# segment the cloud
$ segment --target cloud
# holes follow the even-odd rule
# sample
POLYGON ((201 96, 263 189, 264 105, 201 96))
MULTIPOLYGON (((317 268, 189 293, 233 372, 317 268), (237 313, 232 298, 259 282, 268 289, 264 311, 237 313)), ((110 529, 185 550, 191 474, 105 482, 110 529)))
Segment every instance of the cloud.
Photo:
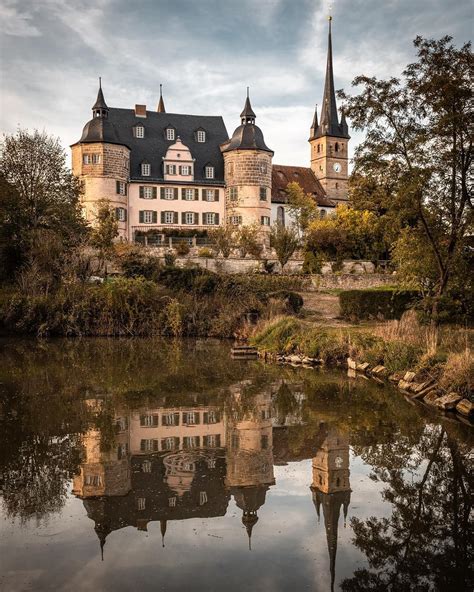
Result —
POLYGON ((7 1, 0 5, 0 19, 2 23, 3 34, 18 37, 36 37, 41 35, 41 32, 31 22, 33 17, 30 13, 19 11, 18 2, 11 0, 12 1, 7 1))

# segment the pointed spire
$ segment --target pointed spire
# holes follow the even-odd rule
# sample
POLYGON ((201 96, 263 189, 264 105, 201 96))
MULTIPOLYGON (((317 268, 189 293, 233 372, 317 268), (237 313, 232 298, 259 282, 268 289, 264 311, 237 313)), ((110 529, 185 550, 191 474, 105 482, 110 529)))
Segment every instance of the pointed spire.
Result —
POLYGON ((311 128, 312 135, 314 135, 314 134, 318 127, 318 104, 316 103, 313 120, 311 128))
POLYGON ((93 113, 94 117, 102 117, 104 118, 108 116, 109 109, 105 101, 102 89, 101 82, 101 77, 99 77, 99 88, 97 98, 95 103, 92 108, 93 113))
POLYGON ((343 135, 349 137, 349 131, 344 109, 341 109, 341 125, 340 123, 341 130, 343 135))
POLYGON ((166 111, 162 94, 162 84, 160 84, 160 97, 159 102, 157 108, 157 112, 162 113, 166 113, 166 111))
POLYGON ((163 549, 165 546, 164 542, 164 538, 166 533, 167 525, 167 521, 165 520, 160 520, 160 529, 162 537, 162 545, 163 549))
POLYGON ((244 125, 249 123, 254 125, 256 116, 251 106, 249 95, 249 87, 247 87, 247 95, 245 104, 242 112, 240 116, 241 118, 241 123, 244 125))

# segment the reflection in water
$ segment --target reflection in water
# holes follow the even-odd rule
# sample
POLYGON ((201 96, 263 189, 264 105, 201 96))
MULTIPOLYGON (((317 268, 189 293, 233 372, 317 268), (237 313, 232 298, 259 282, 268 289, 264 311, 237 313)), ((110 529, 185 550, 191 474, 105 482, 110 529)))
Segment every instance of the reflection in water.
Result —
MULTIPOLYGON (((32 346, 20 342, 1 351, 0 408, 0 483, 4 517, 43 525, 68 502, 68 486, 93 523, 103 557, 108 536, 129 527, 146 533, 154 522, 159 528, 163 548, 179 521, 228 519, 236 505, 250 548, 260 554, 259 567, 252 577, 265 589, 304 589, 311 585, 311 575, 303 572, 306 559, 297 546, 298 539, 323 540, 327 566, 327 588, 348 590, 469 589, 471 582, 471 450, 472 435, 468 428, 425 417, 397 396, 366 382, 349 382, 342 374, 266 366, 258 362, 229 362, 229 351, 221 345, 187 343, 181 347, 163 342, 112 342, 93 340, 80 343, 61 342, 32 346), (297 518, 301 533, 282 532, 279 547, 273 547, 286 517, 278 514, 280 506, 297 518), (350 459, 357 463, 357 482, 350 483, 350 459), (305 501, 311 498, 317 515, 307 514, 305 501), (275 564, 288 558, 290 568, 279 572, 275 564), (263 583, 270 573, 279 574, 271 584, 263 583), (375 517, 369 503, 380 504, 375 517), (361 484, 371 495, 357 492, 361 484), (279 517, 272 519, 269 505, 279 517), (346 524, 350 504, 350 522, 346 524)), ((100 581, 95 589, 128 589, 125 584, 100 581)), ((240 534, 231 548, 233 553, 241 553, 243 539, 240 534)), ((234 589, 240 589, 239 580, 247 581, 245 571, 239 570, 234 589)), ((52 589, 47 575, 36 589, 52 589)), ((22 589, 12 567, 13 590, 22 589)), ((43 550, 43 565, 50 560, 47 549, 43 550)), ((234 529, 234 522, 226 522, 226 533, 234 529)), ((114 559, 109 551, 103 569, 114 559)), ((178 578, 174 589, 184 586, 178 578)), ((214 561, 203 555, 201 562, 214 561)))

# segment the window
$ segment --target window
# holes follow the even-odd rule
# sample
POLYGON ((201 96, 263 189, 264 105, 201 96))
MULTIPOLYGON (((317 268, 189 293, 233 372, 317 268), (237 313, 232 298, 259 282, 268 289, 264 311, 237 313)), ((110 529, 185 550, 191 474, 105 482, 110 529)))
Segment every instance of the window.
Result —
POLYGON ((263 173, 267 173, 267 163, 265 162, 261 162, 260 165, 260 172, 263 173))
POLYGON ((209 469, 214 469, 216 466, 216 459, 214 458, 210 458, 209 460, 208 458, 207 464, 209 469))
POLYGON ((116 181, 116 193, 123 196, 127 195, 127 186, 125 182, 120 181, 116 181))
POLYGON ((335 183, 335 188, 338 189, 339 185, 338 186, 338 182, 335 183))
POLYGON ((169 507, 175 507, 176 505, 176 497, 172 497, 168 499, 169 507))
POLYGON ((234 225, 238 225, 242 224, 242 216, 232 215, 234 216, 230 216, 229 220, 230 224, 234 225))
POLYGON ((179 413, 170 413, 162 415, 162 425, 167 426, 174 426, 179 425, 179 413))
POLYGON ((191 436, 189 437, 184 437, 183 440, 183 448, 186 449, 199 448, 200 444, 200 437, 198 436, 191 436))
POLYGON ((140 450, 143 452, 154 452, 158 451, 158 440, 152 439, 141 439, 140 444, 140 450))
POLYGON ((155 213, 152 211, 146 210, 144 211, 143 212, 143 222, 146 224, 151 224, 155 222, 157 221, 155 220, 153 215, 155 213))
POLYGON ((190 166, 185 165, 180 167, 180 174, 184 176, 187 176, 191 174, 190 170, 190 166))
POLYGON ((201 491, 200 494, 199 502, 200 506, 205 505, 207 502, 208 501, 207 492, 203 491, 201 491))
POLYGON ((191 201, 195 199, 195 193, 194 189, 185 189, 184 194, 184 199, 190 201, 191 201))
POLYGON ((142 196, 140 196, 144 199, 153 199, 154 195, 152 194, 154 193, 153 190, 154 188, 146 186, 144 188, 143 186, 142 196))
POLYGON ((179 443, 179 438, 172 437, 168 437, 161 440, 161 446, 162 450, 167 450, 167 451, 176 449, 178 447, 179 443))
POLYGON ((92 154, 92 163, 95 164, 100 164, 101 160, 101 155, 99 154, 92 154))
POLYGON ((197 412, 186 412, 188 413, 183 413, 183 424, 192 425, 199 424, 199 413, 197 412))
POLYGON ((126 417, 119 417, 121 418, 117 418, 116 423, 118 430, 122 432, 126 430, 128 426, 128 422, 126 417))
POLYGON ((197 142, 204 143, 206 140, 206 132, 203 130, 198 130, 197 133, 197 142))
POLYGON ((152 415, 141 415, 140 418, 140 426, 143 427, 154 427, 158 426, 158 417, 157 413, 152 415))
POLYGON ((283 226, 285 226, 285 210, 283 206, 278 206, 277 209, 277 223, 283 226))
POLYGON ((323 209, 321 209, 320 212, 320 217, 321 219, 326 217, 327 213, 327 211, 323 209))
POLYGON ((267 188, 265 187, 260 187, 260 201, 267 201, 267 188))
POLYGON ((126 212, 125 208, 118 207, 120 208, 116 208, 116 219, 121 222, 125 222, 126 220, 126 212))
POLYGON ((138 498, 137 499, 137 508, 140 512, 141 511, 145 510, 146 502, 146 498, 140 498, 142 497, 138 498))
POLYGON ((164 223, 167 224, 173 224, 174 222, 174 212, 169 211, 165 211, 164 214, 164 223))
POLYGON ((164 193, 164 199, 166 199, 170 200, 174 199, 174 189, 169 187, 166 187, 164 193))
POLYGON ((167 165, 167 174, 171 175, 175 175, 176 173, 176 165, 167 165))
POLYGON ((219 447, 220 447, 220 434, 216 434, 214 435, 207 435, 203 437, 203 443, 204 447, 214 448, 219 447))
POLYGON ((142 125, 137 125, 135 128, 135 137, 138 138, 144 138, 145 132, 144 126, 142 125))
POLYGON ((209 411, 204 413, 204 424, 213 424, 218 423, 219 419, 219 415, 215 410, 211 410, 209 411))
POLYGON ((144 176, 150 176, 151 172, 151 165, 147 163, 142 163, 141 166, 141 175, 144 176))
POLYGON ((98 487, 102 485, 102 479, 100 475, 86 475, 84 479, 84 484, 87 486, 93 486, 98 487))
POLYGON ((339 144, 337 141, 335 144, 335 151, 338 152, 339 150, 339 144))
POLYGON ((234 171, 234 164, 232 163, 228 163, 227 167, 227 171, 229 175, 233 175, 234 171))
POLYGON ((317 152, 320 153, 320 144, 318 144, 317 147, 317 152))
POLYGON ((229 197, 231 201, 237 201, 238 199, 238 188, 236 187, 231 187, 229 191, 229 197))
POLYGON ((122 443, 118 445, 117 452, 117 456, 118 460, 120 460, 127 457, 128 451, 128 444, 126 443, 122 443))
POLYGON ((208 190, 205 190, 204 197, 205 201, 206 201, 210 202, 215 201, 215 191, 212 189, 208 190))
POLYGON ((261 225, 270 226, 270 217, 268 216, 261 216, 261 225))
POLYGON ((152 471, 152 465, 151 461, 147 460, 143 462, 141 466, 142 472, 147 473, 151 473, 152 471))
POLYGON ((184 223, 187 224, 194 224, 195 220, 195 213, 193 212, 185 212, 184 215, 184 223))
POLYGON ((209 179, 213 179, 214 177, 214 167, 212 166, 206 166, 205 169, 205 178, 209 179))
POLYGON ((203 223, 209 225, 214 225, 218 224, 218 214, 213 212, 203 213, 203 223))
POLYGON ((169 140, 174 140, 175 138, 175 130, 172 128, 167 128, 166 131, 166 139, 169 140))
POLYGON ((83 164, 90 164, 91 162, 91 158, 89 154, 84 154, 83 157, 83 164))

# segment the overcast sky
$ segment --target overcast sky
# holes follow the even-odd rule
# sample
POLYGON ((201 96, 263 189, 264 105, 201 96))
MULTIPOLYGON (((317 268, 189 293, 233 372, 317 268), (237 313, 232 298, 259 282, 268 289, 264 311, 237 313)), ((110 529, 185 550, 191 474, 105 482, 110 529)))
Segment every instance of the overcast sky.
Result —
MULTIPOLYGON (((137 102, 155 110, 159 95, 159 84, 163 83, 167 112, 222 115, 230 135, 238 124, 247 86, 251 86, 251 101, 267 143, 275 152, 274 163, 308 165, 309 151, 307 140, 315 103, 321 103, 327 44, 327 13, 332 3, 335 87, 349 89, 351 81, 358 73, 385 77, 399 74, 414 57, 412 42, 417 33, 431 38, 451 34, 459 46, 472 37, 473 0, 332 0, 238 0, 0 0, 1 44, 1 131, 9 133, 19 127, 38 128, 60 137, 65 148, 79 139, 83 126, 91 117, 91 108, 97 94, 98 76, 102 76, 105 98, 109 106, 132 108, 137 102)), ((354 134, 352 146, 358 141, 354 134)))

